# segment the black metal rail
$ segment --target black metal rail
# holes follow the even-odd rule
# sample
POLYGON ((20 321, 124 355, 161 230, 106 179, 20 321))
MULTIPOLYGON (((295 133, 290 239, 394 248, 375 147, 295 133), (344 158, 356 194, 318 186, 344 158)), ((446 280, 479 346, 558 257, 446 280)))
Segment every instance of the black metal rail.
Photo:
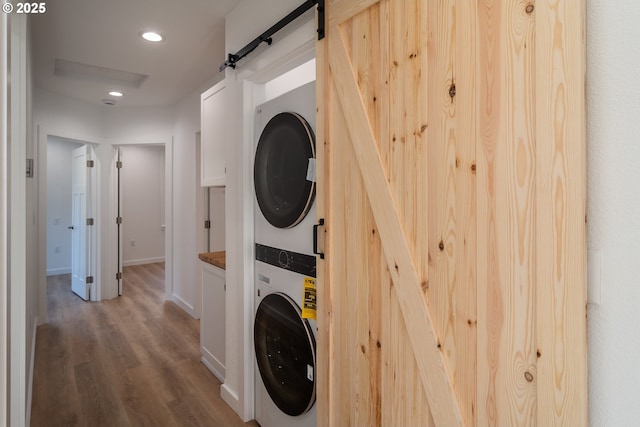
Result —
POLYGON ((219 71, 223 71, 225 68, 230 67, 235 69, 237 62, 255 50, 260 44, 265 43, 271 45, 273 35, 303 14, 317 4, 318 6, 318 40, 323 39, 325 31, 324 20, 324 6, 325 0, 307 0, 301 5, 244 47, 235 54, 228 54, 227 60, 219 66, 219 71))

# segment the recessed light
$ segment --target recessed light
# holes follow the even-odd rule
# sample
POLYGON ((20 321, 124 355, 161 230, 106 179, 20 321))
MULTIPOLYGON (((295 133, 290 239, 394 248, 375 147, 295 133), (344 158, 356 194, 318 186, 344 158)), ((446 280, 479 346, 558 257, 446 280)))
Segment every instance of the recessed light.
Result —
POLYGON ((139 35, 141 35, 141 37, 148 41, 155 42, 159 42, 164 40, 163 36, 155 32, 143 32, 139 35))
POLYGON ((108 94, 115 97, 122 97, 123 95, 123 93, 118 91, 110 91, 108 94))

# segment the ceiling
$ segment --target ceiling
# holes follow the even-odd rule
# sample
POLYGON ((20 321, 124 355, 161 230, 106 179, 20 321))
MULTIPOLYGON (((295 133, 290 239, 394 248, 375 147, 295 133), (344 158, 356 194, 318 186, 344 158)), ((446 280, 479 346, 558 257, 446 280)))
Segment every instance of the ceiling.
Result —
POLYGON ((174 104, 218 73, 218 66, 225 60, 224 43, 224 18, 240 0, 58 0, 47 3, 47 13, 31 16, 34 78, 36 87, 96 104, 103 105, 103 99, 116 100, 117 106, 161 106, 174 104), (142 39, 138 34, 149 29, 165 35, 165 41, 155 44, 142 39), (56 60, 68 61, 76 70, 55 74, 56 60), (142 82, 137 88, 135 83, 115 83, 113 79, 136 75, 142 82), (125 94, 118 99, 107 94, 110 90, 119 90, 125 94))

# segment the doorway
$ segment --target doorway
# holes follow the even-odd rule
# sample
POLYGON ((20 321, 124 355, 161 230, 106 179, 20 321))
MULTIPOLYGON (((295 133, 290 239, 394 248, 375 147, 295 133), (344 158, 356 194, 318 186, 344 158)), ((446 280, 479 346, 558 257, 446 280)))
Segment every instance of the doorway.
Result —
POLYGON ((47 143, 47 179, 48 189, 46 197, 47 214, 46 221, 47 226, 46 241, 46 276, 70 274, 72 257, 71 248, 71 233, 68 227, 72 225, 72 151, 84 144, 56 137, 50 137, 47 143))
POLYGON ((97 174, 95 170, 95 152, 91 145, 83 141, 73 140, 57 137, 50 137, 47 141, 47 178, 48 190, 46 196, 47 208, 46 223, 46 276, 61 275, 70 275, 66 278, 70 283, 70 289, 82 299, 86 300, 95 299, 94 277, 97 263, 96 254, 97 249, 95 224, 97 188, 97 174))
MULTIPOLYGON (((166 167, 167 160, 165 144, 147 144, 143 145, 125 145, 117 147, 117 183, 116 206, 117 204, 118 241, 116 248, 118 264, 117 273, 123 272, 125 267, 160 263, 164 263, 169 249, 167 245, 167 206, 166 167)), ((127 290, 123 284, 124 276, 119 274, 118 296, 127 290)), ((165 282, 169 282, 169 269, 165 269, 165 282)))

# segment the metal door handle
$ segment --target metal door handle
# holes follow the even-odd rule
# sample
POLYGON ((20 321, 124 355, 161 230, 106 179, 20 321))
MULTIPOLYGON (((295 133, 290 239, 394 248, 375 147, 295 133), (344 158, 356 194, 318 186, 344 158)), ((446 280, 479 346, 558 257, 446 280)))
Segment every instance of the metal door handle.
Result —
POLYGON ((325 222, 323 218, 320 218, 318 224, 313 225, 313 253, 320 256, 321 259, 324 259, 325 255, 324 254, 324 228, 325 222), (322 248, 318 250, 319 242, 319 238, 318 231, 321 226, 323 231, 322 240, 322 248))
POLYGON ((74 228, 73 224, 72 226, 68 226, 68 229, 73 230, 74 228))

